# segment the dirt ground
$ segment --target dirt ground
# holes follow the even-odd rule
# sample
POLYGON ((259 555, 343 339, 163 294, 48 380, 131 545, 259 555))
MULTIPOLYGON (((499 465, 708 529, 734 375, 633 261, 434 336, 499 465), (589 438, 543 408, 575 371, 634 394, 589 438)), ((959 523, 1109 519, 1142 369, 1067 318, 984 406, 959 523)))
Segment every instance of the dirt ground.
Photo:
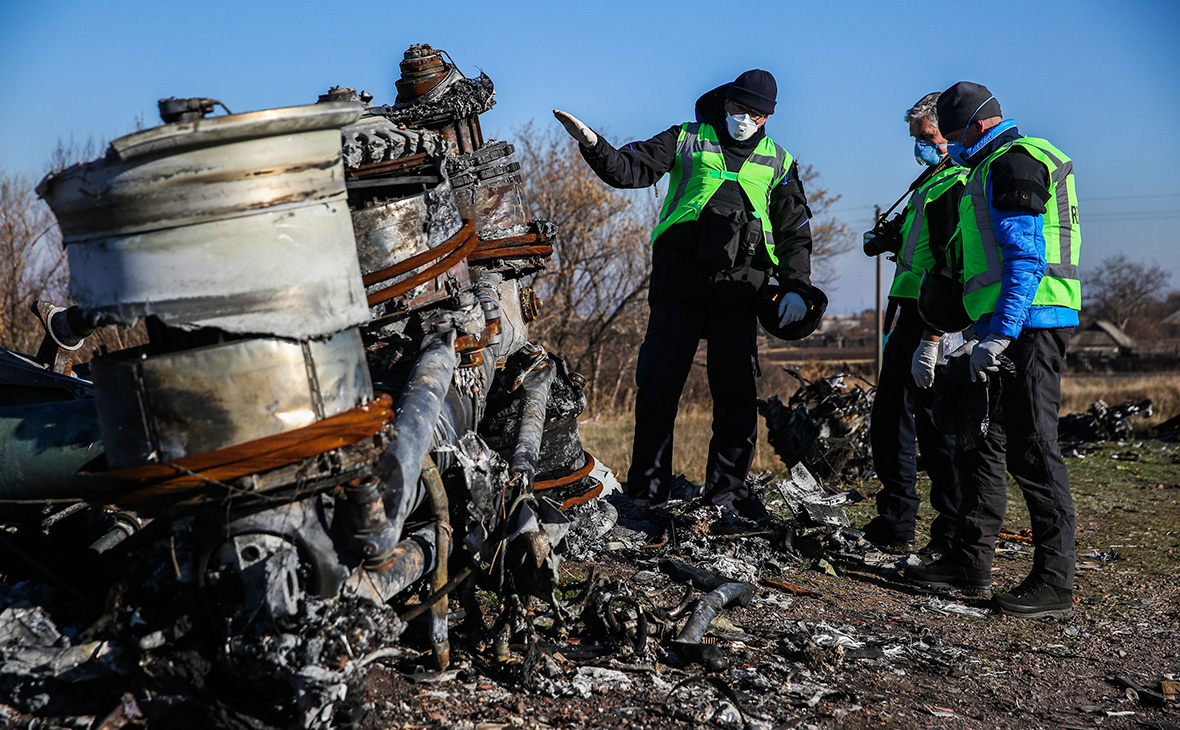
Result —
MULTIPOLYGON (((1180 680, 1180 447, 1149 441, 1138 444, 1105 444, 1068 461, 1078 514, 1078 568, 1074 615, 1068 619, 1023 620, 999 616, 985 600, 914 590, 886 571, 848 561, 778 560, 772 539, 763 540, 768 558, 758 576, 790 584, 815 595, 795 595, 763 584, 750 607, 722 610, 705 640, 719 647, 725 666, 706 667, 683 659, 652 639, 641 653, 613 641, 566 640, 540 628, 536 652, 515 644, 505 661, 497 661, 488 642, 454 640, 452 671, 439 675, 419 670, 413 660, 372 668, 367 680, 372 710, 363 728, 686 728, 695 726, 777 728, 1165 728, 1180 726, 1180 703, 1160 697, 1161 680, 1180 680)), ((659 557, 694 558, 671 539, 662 545, 610 550, 591 563, 565 563, 565 584, 575 586, 593 569, 600 577, 615 578, 654 606, 676 607, 687 590, 656 569, 659 557)), ((994 583, 999 589, 1016 584, 1031 568, 1032 554, 1014 537, 997 556, 994 583)), ((1019 531, 1029 524, 1018 490, 1011 488, 1007 530, 1019 531)), ((853 525, 861 525, 875 513, 871 499, 848 509, 853 525)), ((855 486, 870 497, 879 485, 867 482, 855 486)), ((736 537, 756 551, 758 535, 736 537)), ((919 536, 932 515, 923 509, 919 536)), ((497 607, 487 605, 488 625, 497 607)))

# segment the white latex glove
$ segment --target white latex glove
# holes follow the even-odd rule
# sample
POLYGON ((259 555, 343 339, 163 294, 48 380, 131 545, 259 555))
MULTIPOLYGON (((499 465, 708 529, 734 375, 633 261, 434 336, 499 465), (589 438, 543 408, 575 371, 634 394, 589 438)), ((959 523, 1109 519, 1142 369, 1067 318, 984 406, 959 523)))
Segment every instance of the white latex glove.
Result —
POLYGON ((913 355, 911 366, 911 372, 914 380, 919 388, 928 388, 933 384, 935 377, 935 367, 937 363, 939 351, 939 341, 921 340, 913 355))
POLYGON ((999 372, 999 357, 1012 342, 1011 338, 990 334, 985 337, 972 349, 969 364, 972 381, 982 380, 986 382, 988 373, 999 372))
POLYGON ((564 127, 571 137, 577 141, 582 145, 588 147, 592 147, 597 144, 598 137, 596 133, 579 120, 566 112, 554 109, 553 113, 555 117, 564 127))
POLYGON ((779 327, 783 327, 788 324, 801 320, 806 316, 807 310, 806 304, 799 294, 792 292, 786 292, 780 301, 778 311, 780 319, 779 327))

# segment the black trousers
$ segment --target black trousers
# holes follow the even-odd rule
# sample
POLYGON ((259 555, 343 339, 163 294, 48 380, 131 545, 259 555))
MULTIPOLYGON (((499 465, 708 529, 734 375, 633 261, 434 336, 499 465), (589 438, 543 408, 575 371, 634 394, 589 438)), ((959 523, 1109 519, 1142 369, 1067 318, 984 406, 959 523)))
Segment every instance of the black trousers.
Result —
POLYGON ((913 379, 910 363, 925 327, 913 299, 901 303, 899 318, 885 345, 870 421, 870 437, 874 467, 883 486, 876 498, 878 515, 870 528, 880 538, 902 542, 913 539, 920 502, 916 489, 917 469, 917 444, 921 450, 923 465, 931 480, 930 504, 938 514, 931 526, 930 542, 948 549, 954 538, 962 495, 958 475, 954 464, 955 436, 942 434, 934 426, 931 414, 933 390, 918 388, 913 379))
POLYGON ((627 486, 628 495, 641 503, 659 504, 668 499, 672 480, 673 434, 679 400, 700 339, 706 339, 708 380, 713 403, 713 422, 706 476, 706 500, 724 506, 749 495, 745 480, 753 459, 757 427, 756 390, 757 353, 756 346, 757 320, 754 305, 723 307, 688 303, 659 302, 651 304, 647 331, 638 356, 635 436, 627 486))
POLYGON ((1073 329, 1026 330, 1004 351, 1016 365, 1016 381, 1005 388, 1001 400, 1002 415, 994 421, 981 448, 963 453, 961 472, 964 480, 964 502, 958 535, 952 557, 968 566, 991 570, 996 540, 1004 520, 1007 498, 1004 465, 1020 487, 1029 509, 1035 548, 1032 576, 1058 588, 1073 589, 1075 566, 1075 514, 1068 473, 1056 442, 1062 365, 1066 346, 1073 329))

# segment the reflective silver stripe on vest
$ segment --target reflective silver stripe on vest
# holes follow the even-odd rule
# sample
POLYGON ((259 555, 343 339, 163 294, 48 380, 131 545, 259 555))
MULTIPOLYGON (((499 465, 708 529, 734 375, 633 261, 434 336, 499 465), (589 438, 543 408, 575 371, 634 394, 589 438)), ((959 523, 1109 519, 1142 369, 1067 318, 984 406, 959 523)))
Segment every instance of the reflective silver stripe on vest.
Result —
POLYGON ((770 195, 774 187, 787 173, 785 169, 786 150, 775 143, 776 156, 772 158, 761 154, 752 154, 748 157, 748 161, 757 164, 772 168, 773 172, 771 184, 767 186, 766 195, 766 206, 769 210, 770 195))
MULTIPOLYGON (((1059 259, 1062 264, 1069 264, 1072 259, 1072 229, 1071 202, 1066 178, 1072 171, 1072 161, 1063 165, 1059 163, 1057 168, 1053 174, 1053 181, 1056 186, 1056 193, 1058 212, 1059 234, 1059 259)), ((1074 276, 1068 278, 1078 278, 1074 276)))
POLYGON ((701 124, 695 123, 687 125, 683 138, 678 139, 676 153, 680 160, 681 176, 676 191, 667 206, 667 216, 671 216, 672 212, 676 210, 686 191, 687 185, 693 173, 694 165, 694 152, 711 152, 722 154, 722 149, 719 143, 702 138, 699 133, 701 124))
MULTIPOLYGON (((1072 222, 1070 213, 1071 203, 1066 179, 1072 172, 1072 162, 1063 162, 1049 151, 1036 147, 1054 162, 1055 168, 1051 175, 1057 203, 1059 223, 1059 263, 1047 263, 1044 276, 1072 280, 1078 280, 1078 267, 1072 264, 1072 222)), ((964 286, 964 296, 1000 282, 1002 278, 1002 266, 999 246, 994 235, 986 198, 983 176, 972 176, 968 186, 985 255, 987 270, 971 278, 964 286)))
POLYGON ((931 185, 928 189, 923 192, 922 198, 914 208, 915 213, 907 239, 903 247, 904 255, 897 260, 897 272, 912 272, 914 255, 920 238, 921 231, 924 225, 924 206, 931 192, 935 185, 931 185))
POLYGON ((977 169, 969 178, 966 194, 971 196, 972 205, 985 257, 986 270, 968 280, 964 286, 964 296, 1000 282, 1002 267, 999 245, 995 238, 988 210, 988 203, 986 199, 984 177, 977 169))
MULTIPOLYGON (((1059 238, 1059 258, 1062 264, 1068 265, 1072 259, 1072 227, 1071 202, 1066 179, 1072 172, 1072 161, 1064 162, 1050 151, 1037 146, 1039 151, 1046 155, 1054 163, 1055 168, 1051 175, 1052 182, 1057 188, 1056 196, 1060 231, 1059 238)), ((1072 276, 1060 278, 1077 278, 1076 267, 1073 267, 1075 274, 1072 276)), ((1047 270, 1047 275, 1060 276, 1056 274, 1050 274, 1047 270)))
POLYGON ((1048 276, 1062 279, 1075 280, 1079 279, 1078 266, 1067 263, 1058 263, 1056 264, 1048 264, 1046 268, 1046 276, 1048 276))

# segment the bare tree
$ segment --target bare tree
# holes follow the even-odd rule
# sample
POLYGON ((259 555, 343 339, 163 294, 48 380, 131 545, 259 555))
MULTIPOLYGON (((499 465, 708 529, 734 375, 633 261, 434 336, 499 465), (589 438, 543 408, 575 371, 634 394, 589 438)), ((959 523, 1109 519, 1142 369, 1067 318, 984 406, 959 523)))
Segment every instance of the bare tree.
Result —
POLYGON ((1172 275, 1155 263, 1148 265, 1144 263, 1130 260, 1123 253, 1102 260, 1098 266, 1083 277, 1083 301, 1086 305, 1087 312, 1099 318, 1106 319, 1124 329, 1135 319, 1147 313, 1151 306, 1169 294, 1164 288, 1172 275))
POLYGON ((537 340, 568 358, 572 367, 588 376, 591 382, 591 409, 596 410, 616 399, 633 370, 633 359, 643 332, 643 306, 650 275, 650 230, 656 220, 656 202, 651 193, 621 191, 602 184, 579 155, 575 145, 556 131, 538 132, 531 122, 519 131, 517 144, 533 214, 556 223, 561 229, 549 267, 535 278, 533 285, 546 302, 546 314, 533 327, 537 340))
POLYGON ((65 257, 56 221, 46 205, 37 199, 31 181, 23 175, 12 175, 0 169, 0 345, 21 352, 35 352, 43 334, 30 308, 35 299, 64 299, 68 274, 65 257))
MULTIPOLYGON (((26 353, 35 353, 44 335, 30 307, 35 300, 48 300, 64 306, 72 303, 68 295, 69 274, 66 253, 56 219, 46 204, 37 198, 33 180, 26 176, 0 171, 0 346, 26 353)), ((85 361, 102 346, 118 349, 145 341, 142 326, 132 329, 111 326, 102 328, 91 337, 77 356, 79 361, 85 361)), ((50 171, 55 172, 98 155, 100 146, 92 136, 82 143, 60 140, 47 165, 50 171)))
POLYGON ((827 213, 828 209, 843 196, 834 194, 820 184, 820 175, 815 171, 813 166, 800 164, 799 171, 813 217, 811 224, 813 247, 811 259, 813 283, 821 288, 827 288, 833 286, 838 274, 832 264, 834 257, 852 250, 856 242, 856 233, 849 225, 827 213))

